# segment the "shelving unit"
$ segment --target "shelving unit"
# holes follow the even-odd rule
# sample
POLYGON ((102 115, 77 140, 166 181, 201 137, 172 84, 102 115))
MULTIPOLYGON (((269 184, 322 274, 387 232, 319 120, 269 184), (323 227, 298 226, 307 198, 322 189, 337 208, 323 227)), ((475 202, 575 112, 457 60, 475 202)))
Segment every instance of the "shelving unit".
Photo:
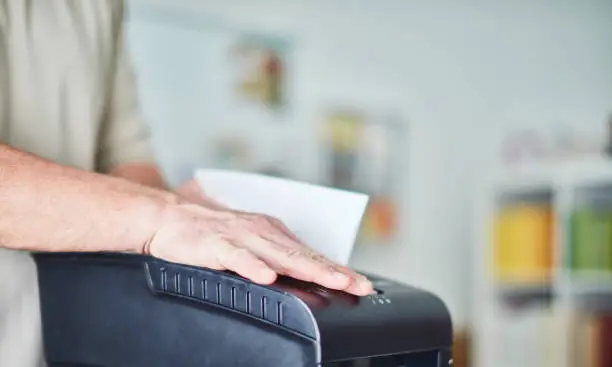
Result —
POLYGON ((477 200, 474 233, 475 254, 473 307, 474 333, 473 367, 549 367, 593 367, 584 364, 575 337, 578 323, 584 316, 602 312, 612 313, 612 162, 603 159, 535 166, 511 172, 491 180, 474 195, 477 200))

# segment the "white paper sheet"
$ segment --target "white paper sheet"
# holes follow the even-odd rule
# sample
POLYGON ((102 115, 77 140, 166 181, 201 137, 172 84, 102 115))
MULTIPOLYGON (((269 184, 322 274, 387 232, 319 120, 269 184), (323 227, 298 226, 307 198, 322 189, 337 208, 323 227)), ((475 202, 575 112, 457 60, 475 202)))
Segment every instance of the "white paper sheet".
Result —
POLYGON ((225 170, 201 169, 195 171, 195 178, 207 195, 223 204, 238 210, 261 213, 276 217, 280 220, 309 246, 336 262, 346 265, 350 257, 368 201, 368 195, 290 180, 249 173, 225 170))

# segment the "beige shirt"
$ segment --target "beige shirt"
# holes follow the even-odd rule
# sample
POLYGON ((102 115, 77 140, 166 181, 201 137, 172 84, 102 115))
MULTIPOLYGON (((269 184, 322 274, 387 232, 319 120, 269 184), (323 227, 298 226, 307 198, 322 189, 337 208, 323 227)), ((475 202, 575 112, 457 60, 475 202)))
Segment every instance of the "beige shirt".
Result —
MULTIPOLYGON (((147 129, 141 118, 133 75, 123 47, 122 23, 124 15, 122 0, 0 0, 0 141, 15 147, 61 163, 89 170, 104 171, 118 163, 151 161, 152 157, 147 129)), ((31 367, 43 365, 36 269, 28 254, 0 250, 0 367, 31 367)))

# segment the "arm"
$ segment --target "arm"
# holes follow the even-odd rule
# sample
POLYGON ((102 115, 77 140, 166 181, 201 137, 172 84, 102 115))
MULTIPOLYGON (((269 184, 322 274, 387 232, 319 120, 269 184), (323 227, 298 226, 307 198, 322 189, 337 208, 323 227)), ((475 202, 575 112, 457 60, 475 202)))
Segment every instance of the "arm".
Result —
POLYGON ((109 92, 107 113, 101 129, 98 160, 98 170, 103 173, 122 178, 141 184, 164 190, 167 186, 155 161, 151 144, 151 135, 148 127, 145 123, 139 105, 136 79, 129 60, 124 43, 123 20, 123 6, 121 6, 116 19, 117 24, 115 34, 115 53, 112 72, 109 82, 109 92))
POLYGON ((166 206, 176 200, 173 194, 139 185, 128 181, 59 165, 0 144, 0 219, 0 242, 4 248, 33 251, 106 251, 139 252, 144 244, 159 225, 161 213, 166 206))
MULTIPOLYGON (((115 251, 144 253, 170 261, 222 270, 230 270, 259 282, 268 283, 274 281, 277 272, 337 289, 343 289, 362 294, 371 291, 371 285, 361 276, 348 269, 334 264, 302 244, 278 220, 263 215, 230 210, 214 205, 196 205, 182 202, 181 196, 154 187, 165 187, 152 157, 148 131, 142 121, 137 104, 135 83, 123 50, 121 30, 118 34, 119 44, 110 91, 107 120, 102 127, 98 170, 109 175, 89 173, 61 166, 0 146, 0 197, 0 244, 7 248, 37 251, 115 251)), ((195 203, 206 204, 209 200, 200 194, 195 203)))
MULTIPOLYGON (((175 200, 174 195, 110 177, 62 166, 4 145, 0 143, 0 247, 36 251, 140 251, 142 245, 156 229, 158 213, 165 202, 175 200), (130 218, 143 218, 139 222, 130 218)), ((135 153, 119 151, 118 155, 130 155, 137 158, 135 153)), ((115 159, 114 155, 106 155, 109 160, 115 159)), ((134 151, 146 152, 141 147, 134 151)))
POLYGON ((274 281, 276 272, 362 295, 371 293, 371 285, 365 278, 343 267, 335 265, 293 239, 271 218, 253 214, 210 209, 197 205, 182 204, 179 197, 166 191, 139 185, 126 180, 59 165, 0 144, 0 246, 8 249, 41 252, 116 252, 145 253, 170 261, 222 270, 231 270, 257 282, 269 283, 274 281))
MULTIPOLYGON (((99 171, 138 183, 156 188, 167 189, 167 186, 156 163, 152 152, 150 132, 144 121, 140 107, 138 96, 136 79, 127 54, 124 43, 123 27, 122 22, 118 27, 116 60, 109 101, 109 111, 102 130, 99 159, 99 171)), ((193 202, 209 206, 220 207, 212 199, 205 197, 195 180, 191 180, 180 187, 177 192, 184 197, 193 202)))

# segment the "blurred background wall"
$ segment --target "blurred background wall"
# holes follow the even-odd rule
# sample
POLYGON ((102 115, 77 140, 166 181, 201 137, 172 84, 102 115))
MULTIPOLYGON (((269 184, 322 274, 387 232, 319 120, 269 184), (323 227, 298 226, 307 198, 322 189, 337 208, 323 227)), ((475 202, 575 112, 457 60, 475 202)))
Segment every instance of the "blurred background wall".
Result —
POLYGON ((406 129, 400 129, 401 143, 393 168, 400 183, 397 196, 400 210, 397 236, 386 243, 359 244, 355 250, 352 265, 433 290, 449 304, 457 330, 469 327, 473 322, 476 268, 483 267, 477 255, 479 217, 473 204, 481 199, 491 177, 517 171, 517 164, 510 165, 502 154, 511 134, 528 131, 549 145, 569 137, 580 137, 595 150, 602 150, 608 135, 607 119, 612 110, 612 2, 603 0, 471 1, 429 0, 326 1, 234 0, 133 0, 128 31, 130 49, 140 81, 143 106, 153 127, 158 154, 170 181, 177 184, 188 177, 193 168, 216 165, 210 153, 210 139, 219 135, 244 134, 254 143, 257 160, 281 164, 292 178, 318 182, 321 169, 317 127, 327 107, 341 105, 355 106, 376 114, 397 116, 406 129), (279 36, 288 43, 288 109, 279 116, 233 107, 226 97, 228 76, 223 51, 235 35, 249 32, 279 36))

